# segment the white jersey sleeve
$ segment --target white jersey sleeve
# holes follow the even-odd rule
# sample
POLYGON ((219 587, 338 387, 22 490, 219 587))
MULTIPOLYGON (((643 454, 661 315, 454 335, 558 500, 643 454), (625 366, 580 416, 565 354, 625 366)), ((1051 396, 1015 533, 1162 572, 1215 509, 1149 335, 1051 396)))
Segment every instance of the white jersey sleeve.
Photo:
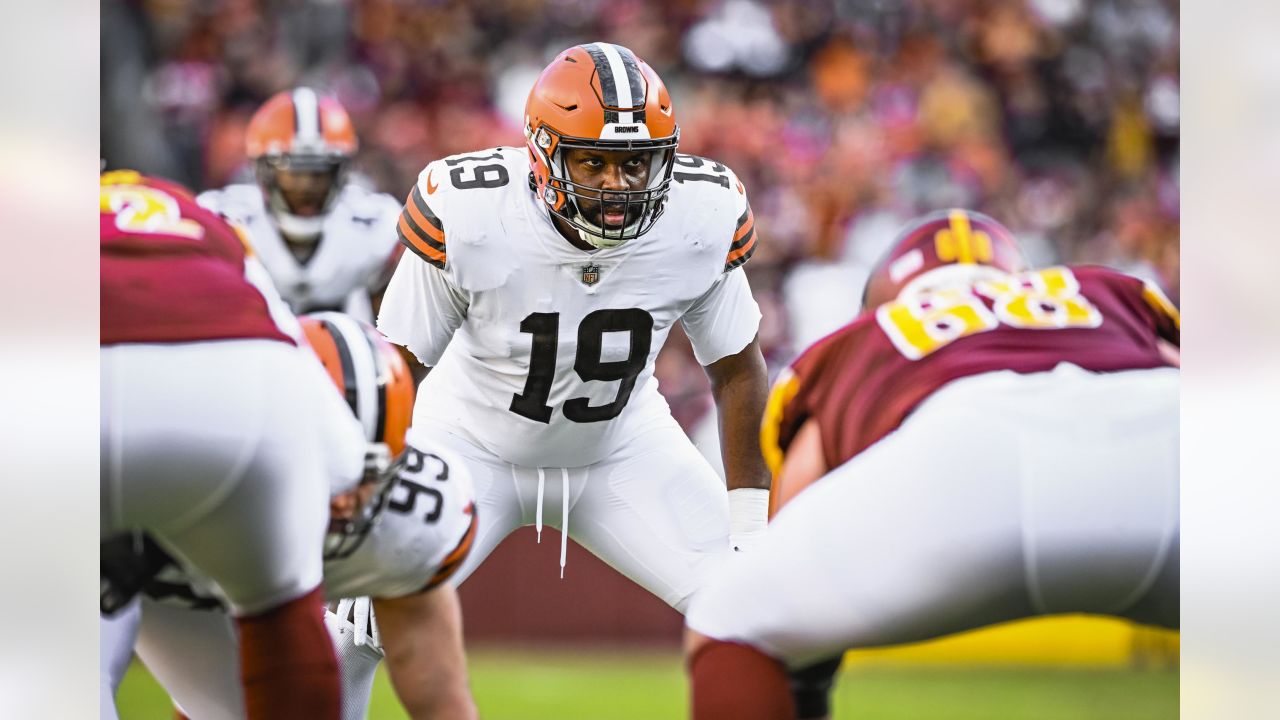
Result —
POLYGON ((705 366, 742 350, 756 335, 761 317, 742 266, 750 259, 756 248, 757 232, 745 188, 732 170, 720 163, 696 156, 677 155, 677 166, 683 170, 678 178, 698 190, 699 198, 695 208, 716 208, 716 213, 697 212, 697 220, 701 233, 713 246, 722 242, 723 265, 717 279, 686 310, 681 320, 699 363, 705 366))
POLYGON ((424 262, 414 254, 404 253, 384 295, 377 323, 378 329, 392 342, 406 347, 428 368, 436 365, 457 328, 461 326, 467 315, 468 303, 466 294, 454 285, 443 270, 424 262))
POLYGON ((447 177, 447 167, 437 160, 424 168, 405 202, 396 226, 396 234, 405 250, 402 254, 384 294, 377 322, 378 329, 392 342, 406 347, 426 366, 434 368, 456 331, 467 318, 469 298, 451 276, 453 270, 446 254, 445 221, 441 218, 447 215, 451 187, 446 179, 442 190, 441 179, 447 177))
POLYGON ((761 316, 759 308, 752 294, 744 271, 738 266, 721 276, 686 312, 681 320, 698 362, 704 366, 740 351, 748 345, 757 333, 761 316))

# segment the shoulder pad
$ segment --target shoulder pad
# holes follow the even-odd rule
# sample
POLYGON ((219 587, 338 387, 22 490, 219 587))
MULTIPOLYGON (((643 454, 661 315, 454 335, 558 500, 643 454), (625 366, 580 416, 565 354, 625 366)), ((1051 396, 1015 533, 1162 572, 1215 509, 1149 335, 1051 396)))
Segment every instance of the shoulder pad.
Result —
POLYGON ((708 239, 714 242, 728 241, 722 269, 726 272, 746 263, 754 252, 756 244, 756 234, 753 217, 743 184, 732 170, 725 165, 710 159, 692 155, 677 154, 672 175, 673 191, 690 194, 692 203, 704 212, 708 210, 719 217, 707 229, 715 236, 708 239))
MULTIPOLYGON (((522 148, 498 147, 466 154, 452 156, 432 162, 421 173, 406 202, 397 227, 403 243, 422 259, 437 267, 455 269, 447 250, 452 242, 455 252, 463 245, 478 253, 474 246, 486 245, 486 239, 502 235, 502 213, 516 202, 517 193, 526 193, 527 159, 522 148)), ((491 275, 504 276, 503 262, 482 271, 484 279, 470 278, 481 285, 490 286, 495 283, 491 275)), ((495 265, 487 255, 482 263, 470 262, 469 265, 495 265)))
POLYGON ((229 185, 223 188, 203 192, 195 198, 198 204, 231 220, 244 224, 252 218, 265 215, 265 209, 260 189, 255 185, 229 185))
POLYGON ((397 223, 397 233, 399 241, 423 260, 436 267, 444 269, 447 262, 444 223, 428 204, 426 198, 431 192, 424 193, 422 187, 431 187, 430 182, 434 162, 424 170, 407 197, 397 223))
POLYGON ((366 226, 372 226, 388 220, 394 221, 401 207, 400 202, 390 195, 354 185, 346 185, 340 198, 342 210, 354 220, 366 226))

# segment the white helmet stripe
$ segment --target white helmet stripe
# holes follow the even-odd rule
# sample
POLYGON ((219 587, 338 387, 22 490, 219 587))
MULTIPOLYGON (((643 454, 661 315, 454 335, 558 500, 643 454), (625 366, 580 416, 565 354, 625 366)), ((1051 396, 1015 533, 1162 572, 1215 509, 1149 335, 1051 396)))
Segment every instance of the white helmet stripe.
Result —
POLYGON ((299 87, 294 90, 292 94, 295 116, 296 141, 303 142, 313 142, 320 139, 320 121, 317 96, 311 88, 299 87))
POLYGON ((353 370, 356 414, 365 432, 366 439, 372 442, 376 439, 379 411, 379 394, 377 390, 378 371, 372 343, 356 320, 344 314, 333 312, 323 312, 311 315, 325 322, 335 335, 334 340, 348 349, 353 370))
MULTIPOLYGON (((613 83, 616 94, 618 108, 632 108, 634 104, 628 74, 621 55, 616 47, 609 43, 595 43, 596 47, 603 53, 608 62, 612 75, 606 80, 613 83)), ((619 112, 619 124, 634 124, 633 112, 619 112)), ((602 82, 606 81, 602 73, 602 82)))

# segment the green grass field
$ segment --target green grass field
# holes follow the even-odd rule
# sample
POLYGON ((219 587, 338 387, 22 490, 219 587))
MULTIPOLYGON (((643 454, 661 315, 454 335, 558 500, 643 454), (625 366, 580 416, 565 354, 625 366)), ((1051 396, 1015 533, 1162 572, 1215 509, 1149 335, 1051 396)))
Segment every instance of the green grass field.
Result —
MULTIPOLYGON (((838 682, 835 718, 851 720, 1171 720, 1178 718, 1178 671, 1159 671, 1020 668, 859 667, 844 670, 838 682)), ((489 649, 469 652, 473 690, 483 718, 492 720, 647 720, 685 717, 687 688, 678 656, 673 653, 627 653, 548 651, 500 651, 489 649)), ((134 663, 119 692, 121 718, 164 719, 172 717, 166 695, 140 664, 134 663)), ((399 707, 384 674, 380 670, 369 715, 370 720, 397 720, 407 717, 399 707)))

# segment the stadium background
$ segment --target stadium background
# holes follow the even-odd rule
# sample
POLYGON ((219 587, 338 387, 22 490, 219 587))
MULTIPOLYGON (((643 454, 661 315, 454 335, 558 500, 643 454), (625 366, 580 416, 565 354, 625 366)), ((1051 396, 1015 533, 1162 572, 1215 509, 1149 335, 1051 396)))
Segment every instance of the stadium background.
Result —
MULTIPOLYGON (((204 189, 248 177, 243 152, 243 128, 257 105, 277 90, 305 83, 336 95, 351 113, 362 141, 356 166, 374 187, 403 198, 426 162, 443 155, 520 142, 524 98, 537 73, 556 52, 579 41, 605 40, 627 45, 654 66, 669 86, 682 130, 681 149, 729 164, 745 182, 764 240, 746 269, 765 316, 760 335, 772 372, 786 364, 798 349, 854 316, 865 276, 900 222, 921 211, 960 204, 990 212, 1021 236, 1034 262, 1100 262, 1155 280, 1177 301, 1179 268, 1179 10, 1173 0, 833 0, 813 2, 572 0, 102 0, 101 152, 110 167, 131 167, 204 189)), ((525 529, 512 535, 462 589, 478 699, 487 717, 502 716, 497 697, 517 708, 543 707, 546 717, 571 717, 575 704, 589 709, 583 717, 622 717, 593 707, 584 684, 616 704, 623 687, 642 688, 631 705, 682 692, 676 655, 680 618, 577 547, 571 549, 565 580, 559 581, 555 531, 539 546, 525 529)), ((1069 618, 1023 623, 913 648, 851 654, 839 705, 863 717, 914 717, 865 713, 873 689, 905 684, 886 704, 898 707, 922 691, 912 672, 945 689, 938 665, 990 693, 942 695, 932 717, 1016 717, 981 705, 996 696, 1029 694, 1030 717, 1049 717, 1044 707, 1079 691, 1105 698, 1075 715, 1068 706, 1057 717, 1175 717, 1177 710, 1177 636, 1097 619, 1069 618), (1095 684, 1112 682, 1139 705, 1108 701, 1095 684)), ((675 332, 659 360, 658 377, 677 419, 715 462, 714 413, 704 377, 683 337, 675 332)), ((130 680, 129 697, 151 697, 138 673, 130 680)))

